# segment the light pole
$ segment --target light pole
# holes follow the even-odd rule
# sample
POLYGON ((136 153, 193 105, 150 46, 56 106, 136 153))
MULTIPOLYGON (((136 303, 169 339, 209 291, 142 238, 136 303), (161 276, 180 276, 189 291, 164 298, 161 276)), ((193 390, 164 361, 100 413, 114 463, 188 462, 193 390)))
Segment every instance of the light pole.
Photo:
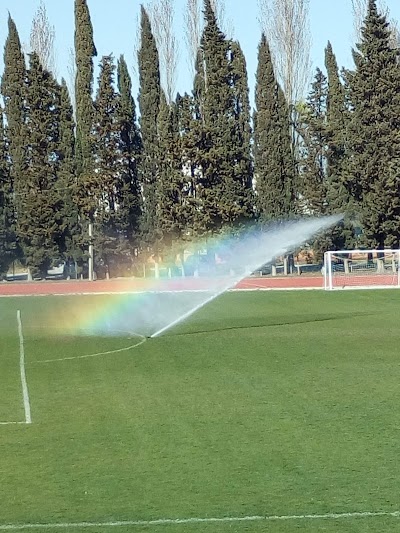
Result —
POLYGON ((94 279, 94 250, 92 236, 93 238, 93 223, 89 222, 88 230, 89 240, 89 248, 88 269, 88 275, 89 281, 93 281, 94 279))

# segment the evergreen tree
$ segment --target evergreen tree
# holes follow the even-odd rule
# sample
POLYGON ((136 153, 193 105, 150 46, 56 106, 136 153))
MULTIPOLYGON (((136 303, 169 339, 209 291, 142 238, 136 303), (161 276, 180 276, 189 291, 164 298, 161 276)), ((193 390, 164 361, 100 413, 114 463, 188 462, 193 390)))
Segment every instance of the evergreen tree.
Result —
POLYGON ((280 140, 280 162, 282 173, 286 182, 286 207, 289 218, 298 213, 298 202, 299 198, 298 183, 298 176, 296 166, 296 162, 293 150, 292 129, 292 120, 290 114, 289 106, 283 91, 278 83, 277 96, 277 112, 278 120, 277 122, 280 140))
POLYGON ((353 220, 355 210, 353 198, 346 186, 344 175, 346 166, 348 161, 347 144, 349 112, 346 100, 346 91, 339 77, 337 61, 329 41, 325 51, 325 63, 328 79, 327 109, 326 118, 326 139, 327 203, 328 213, 341 213, 346 215, 344 220, 326 233, 324 242, 326 249, 348 249, 354 246, 354 227, 353 220))
MULTIPOLYGON (((339 77, 337 61, 330 42, 329 41, 325 51, 325 64, 327 72, 328 80, 327 109, 327 133, 329 146, 328 157, 328 176, 335 190, 335 197, 338 197, 338 184, 340 181, 341 169, 345 153, 345 138, 346 116, 345 91, 339 77)), ((338 199, 343 196, 343 193, 338 199)))
POLYGON ((74 198, 77 192, 75 153, 75 124, 73 114, 73 109, 67 85, 64 79, 62 79, 60 91, 60 129, 58 153, 58 174, 57 187, 62 203, 60 211, 60 216, 63 222, 64 230, 60 244, 61 250, 67 263, 81 261, 82 257, 82 241, 81 228, 79 222, 79 210, 74 198))
POLYGON ((141 194, 138 173, 138 162, 140 157, 142 146, 141 139, 137 124, 136 109, 135 102, 132 96, 132 84, 125 59, 122 55, 118 62, 118 72, 119 110, 118 120, 120 131, 120 161, 121 165, 120 188, 119 209, 118 213, 120 231, 124 233, 126 239, 129 244, 130 253, 139 246, 139 227, 141 212, 141 194))
POLYGON ((50 73, 44 70, 37 54, 33 52, 30 56, 29 70, 27 74, 26 101, 26 134, 27 144, 26 148, 27 162, 27 167, 24 173, 24 179, 19 188, 19 208, 17 222, 17 233, 22 246, 26 263, 32 274, 45 277, 50 266, 60 258, 60 243, 64 229, 63 221, 60 217, 61 200, 57 187, 58 148, 59 138, 60 88, 50 73))
POLYGON ((276 80, 272 64, 270 50, 265 36, 263 33, 258 52, 258 66, 256 76, 256 109, 254 115, 254 169, 256 181, 256 189, 258 197, 258 209, 261 220, 266 221, 287 218, 295 213, 294 192, 294 181, 295 171, 291 145, 290 129, 288 108, 282 91, 276 80))
POLYGON ((326 177, 326 144, 327 140, 326 123, 327 80, 321 70, 317 69, 308 97, 304 106, 298 109, 298 127, 302 142, 300 146, 301 159, 300 163, 302 184, 301 192, 302 214, 316 216, 325 214, 327 210, 326 197, 327 182, 326 177))
POLYGON ((93 57, 98 56, 93 39, 93 30, 89 11, 86 0, 75 0, 75 49, 76 71, 75 93, 76 115, 76 152, 77 174, 79 178, 83 174, 89 174, 92 170, 92 159, 91 134, 93 115, 92 88, 93 84, 93 57))
POLYGON ((392 48, 389 24, 384 15, 379 14, 374 0, 369 0, 368 11, 362 30, 362 40, 353 53, 356 71, 348 74, 349 96, 353 110, 349 124, 349 144, 350 156, 345 178, 348 189, 359 205, 360 220, 363 228, 363 244, 369 247, 383 248, 385 246, 398 247, 400 242, 400 72, 398 64, 399 50, 392 48))
POLYGON ((95 235, 94 239, 96 251, 96 262, 98 266, 104 264, 109 271, 118 260, 119 240, 125 240, 125 236, 120 233, 116 215, 119 210, 120 182, 121 178, 120 139, 120 126, 119 122, 120 110, 120 100, 114 88, 114 76, 115 68, 112 56, 106 56, 101 59, 97 93, 94 104, 94 122, 92 142, 96 149, 95 156, 95 165, 92 182, 93 190, 93 203, 96 207, 94 214, 95 225, 94 230, 95 235))
POLYGON ((233 158, 231 159, 231 163, 234 167, 234 185, 236 185, 236 190, 233 199, 234 204, 241 207, 242 212, 238 214, 243 220, 254 215, 254 201, 252 185, 253 179, 253 167, 251 153, 251 120, 247 69, 245 57, 239 43, 232 40, 230 44, 230 57, 231 83, 233 94, 233 110, 235 121, 233 158))
POLYGON ((208 142, 205 125, 204 112, 206 85, 204 54, 201 46, 198 50, 195 66, 195 72, 192 95, 185 94, 183 97, 177 100, 179 120, 179 127, 181 134, 181 141, 184 172, 189 173, 188 180, 188 189, 190 201, 192 208, 191 216, 190 233, 193 237, 198 237, 204 235, 208 230, 208 216, 205 211, 204 206, 203 192, 204 188, 203 155, 207 150, 208 142))
POLYGON ((182 168, 180 139, 178 127, 178 117, 176 104, 169 106, 162 90, 158 123, 158 143, 159 153, 158 157, 159 165, 158 181, 157 222, 158 235, 163 249, 170 247, 175 243, 183 240, 188 225, 185 194, 186 182, 182 168))
POLYGON ((95 110, 92 143, 96 147, 95 164, 92 184, 93 199, 97 206, 94 218, 96 260, 98 268, 105 266, 107 273, 116 274, 132 266, 134 247, 138 247, 138 230, 140 211, 140 190, 137 173, 137 159, 140 153, 140 138, 137 131, 135 106, 131 93, 131 83, 125 60, 121 57, 118 64, 118 94, 114 87, 115 68, 112 56, 105 56, 101 60, 97 94, 94 104, 95 110))
POLYGON ((25 62, 17 29, 13 19, 9 15, 8 22, 8 34, 4 50, 4 70, 1 82, 1 90, 4 100, 4 109, 7 123, 6 132, 8 143, 8 149, 11 165, 10 173, 12 186, 15 196, 15 205, 16 213, 20 212, 20 190, 23 185, 24 179, 24 172, 26 167, 25 154, 25 140, 24 136, 25 122, 25 109, 24 96, 26 72, 25 62))
MULTIPOLYGON (((76 128, 75 153, 77 184, 75 200, 79 208, 82 235, 90 235, 83 238, 82 251, 89 245, 89 255, 91 251, 90 247, 93 243, 91 237, 95 212, 97 207, 96 202, 97 178, 93 175, 94 170, 92 138, 93 118, 94 111, 92 98, 93 78, 93 57, 97 56, 97 51, 94 42, 92 25, 87 0, 75 0, 75 33, 74 37, 76 70, 75 92, 76 128)), ((89 269, 91 265, 90 259, 94 259, 89 257, 89 269)), ((89 271, 89 278, 93 274, 89 271)))
POLYGON ((12 189, 7 141, 5 135, 4 126, 3 111, 0 107, 0 281, 7 271, 10 264, 14 258, 16 249, 14 226, 14 217, 12 195, 12 189))
POLYGON ((203 122, 204 118, 204 104, 206 89, 206 73, 204 59, 204 54, 202 48, 199 48, 195 65, 195 72, 193 88, 193 95, 195 106, 196 114, 196 118, 203 122))
POLYGON ((199 177, 197 181, 197 199, 200 203, 203 229, 205 233, 218 232, 225 224, 236 225, 252 215, 251 186, 251 168, 249 148, 249 121, 245 126, 248 101, 247 78, 244 57, 238 45, 227 40, 218 25, 211 0, 204 0, 205 27, 203 33, 196 67, 195 94, 201 129, 198 163, 199 169, 199 177))
POLYGON ((139 75, 139 81, 140 85, 139 94, 140 124, 142 143, 142 150, 140 160, 140 179, 143 190, 143 212, 141 222, 141 230, 144 241, 148 245, 153 245, 156 239, 157 187, 157 122, 160 104, 160 74, 158 53, 148 14, 143 6, 141 6, 141 45, 138 53, 139 75))
POLYGON ((176 102, 177 123, 177 127, 179 135, 180 157, 183 177, 183 187, 181 194, 185 197, 182 205, 186 222, 185 236, 189 239, 193 239, 204 234, 204 230, 201 201, 198 192, 200 188, 201 180, 201 159, 200 155, 204 145, 203 129, 200 108, 200 98, 198 98, 194 89, 194 96, 186 94, 182 96, 178 94, 176 102))
MULTIPOLYGON (((330 131, 327 119, 328 81, 321 70, 317 69, 311 90, 304 106, 298 108, 299 124, 299 131, 302 141, 300 145, 300 175, 302 183, 302 192, 301 197, 303 215, 321 216, 335 211, 329 203, 329 196, 330 184, 328 178, 328 163, 330 131)), ((319 236, 313 241, 312 248, 315 261, 322 261, 325 250, 343 248, 341 239, 344 227, 338 225, 319 236)))

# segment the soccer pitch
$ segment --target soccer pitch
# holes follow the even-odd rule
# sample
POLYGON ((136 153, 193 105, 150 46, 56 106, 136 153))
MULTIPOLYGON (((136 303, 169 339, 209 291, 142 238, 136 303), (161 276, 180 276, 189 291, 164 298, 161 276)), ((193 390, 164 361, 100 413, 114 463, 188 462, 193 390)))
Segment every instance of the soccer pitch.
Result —
POLYGON ((47 315, 65 321, 65 310, 84 305, 89 310, 110 304, 111 295, 0 299, 0 506, 0 531, 142 532, 279 532, 305 531, 377 532, 394 531, 398 526, 398 499, 400 423, 399 294, 396 290, 356 291, 229 292, 162 336, 141 342, 126 336, 103 338, 64 335, 42 322, 47 315))

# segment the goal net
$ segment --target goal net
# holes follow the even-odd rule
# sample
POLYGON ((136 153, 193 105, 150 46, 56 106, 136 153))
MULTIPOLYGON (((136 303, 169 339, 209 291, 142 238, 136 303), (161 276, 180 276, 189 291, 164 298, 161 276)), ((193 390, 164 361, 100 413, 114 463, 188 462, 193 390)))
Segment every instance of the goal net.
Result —
POLYGON ((374 288, 395 287, 400 286, 400 250, 371 250, 331 251, 325 252, 324 259, 324 285, 325 289, 353 288, 358 287, 363 288, 376 287, 374 288))

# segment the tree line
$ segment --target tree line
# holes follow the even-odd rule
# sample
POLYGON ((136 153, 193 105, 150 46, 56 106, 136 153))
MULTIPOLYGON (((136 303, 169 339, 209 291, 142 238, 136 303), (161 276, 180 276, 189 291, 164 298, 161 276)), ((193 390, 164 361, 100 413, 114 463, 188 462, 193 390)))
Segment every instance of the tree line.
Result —
MULTIPOLYGON (((45 276, 50 266, 60 261, 75 262, 81 270, 87 262, 89 251, 94 246, 96 268, 105 267, 112 276, 132 269, 151 254, 170 254, 184 249, 187 244, 256 221, 262 225, 290 218, 345 213, 343 223, 315 240, 314 249, 317 255, 327 249, 400 247, 400 74, 399 47, 385 13, 380 13, 375 0, 369 0, 361 28, 359 42, 353 51, 354 69, 340 71, 330 42, 325 49, 325 70, 317 68, 306 99, 288 97, 278 78, 267 30, 260 35, 254 109, 250 104, 248 77, 245 58, 239 42, 227 37, 221 30, 213 0, 204 0, 202 29, 195 56, 192 92, 173 96, 171 78, 162 88, 160 68, 160 48, 147 9, 142 5, 140 15, 140 45, 137 52, 139 84, 138 100, 132 96, 132 83, 125 57, 102 56, 98 78, 94 81, 94 62, 97 55, 87 0, 75 0, 75 87, 72 95, 65 80, 58 81, 38 48, 25 56, 13 18, 9 16, 0 91, 3 99, 0 123, 0 275, 4 275, 15 258, 27 266, 33 276, 45 276)), ((164 61, 175 42, 169 33, 169 48, 163 49, 164 61)))

